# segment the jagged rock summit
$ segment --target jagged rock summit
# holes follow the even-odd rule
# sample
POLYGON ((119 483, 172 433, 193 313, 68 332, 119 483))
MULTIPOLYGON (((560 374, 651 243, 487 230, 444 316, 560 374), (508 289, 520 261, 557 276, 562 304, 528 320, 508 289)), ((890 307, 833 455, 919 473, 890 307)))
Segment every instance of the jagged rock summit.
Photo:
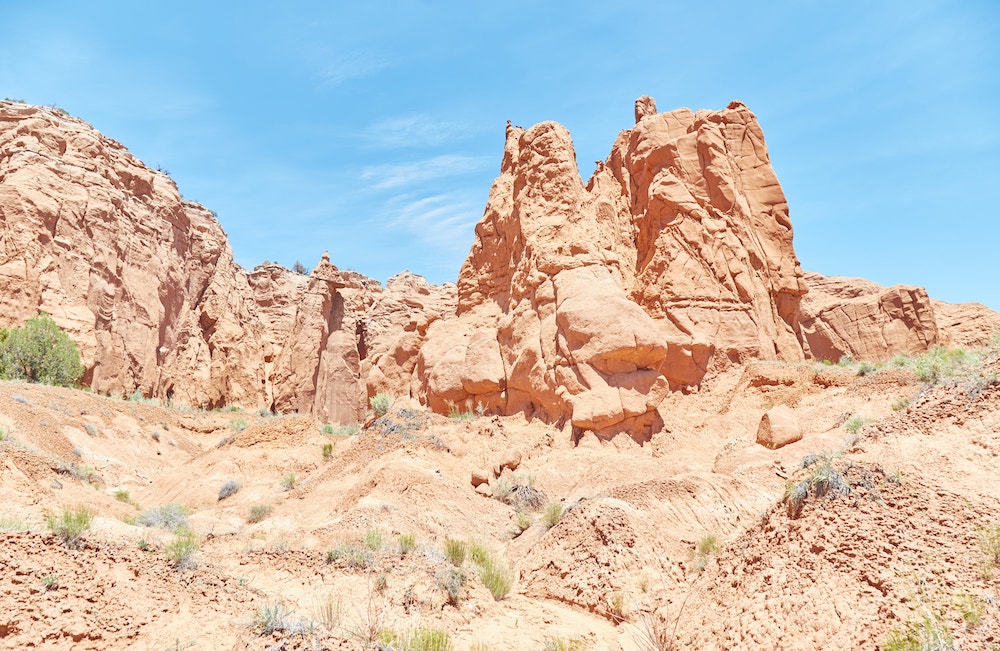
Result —
POLYGON ((478 406, 500 414, 521 413, 603 436, 623 431, 642 441, 663 425, 657 408, 672 392, 693 390, 711 374, 752 359, 835 359, 846 353, 874 359, 944 343, 978 344, 1000 318, 982 306, 949 306, 930 300, 921 288, 897 288, 804 274, 794 253, 787 202, 772 168, 762 130, 750 110, 738 101, 719 111, 679 109, 661 114, 650 97, 635 102, 635 126, 620 133, 609 154, 586 183, 580 178, 570 134, 555 121, 524 128, 508 125, 501 167, 457 284, 436 286, 405 272, 385 284, 335 267, 326 255, 307 276, 267 263, 247 272, 235 264, 225 234, 210 210, 184 199, 166 173, 148 169, 122 146, 80 120, 43 107, 0 101, 0 326, 16 325, 44 309, 79 343, 87 370, 83 381, 98 392, 133 393, 207 407, 230 403, 311 414, 324 421, 355 422, 363 419, 368 397, 379 392, 412 397, 440 412, 478 406))

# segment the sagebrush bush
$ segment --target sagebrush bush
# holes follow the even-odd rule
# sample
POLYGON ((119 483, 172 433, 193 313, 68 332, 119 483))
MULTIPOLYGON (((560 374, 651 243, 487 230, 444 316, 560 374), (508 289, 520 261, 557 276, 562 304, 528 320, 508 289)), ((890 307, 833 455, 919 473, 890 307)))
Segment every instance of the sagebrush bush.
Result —
POLYGON ((445 591, 448 596, 448 602, 452 605, 458 605, 461 599, 462 594, 462 590, 467 578, 465 573, 460 567, 449 566, 439 572, 436 577, 439 587, 445 591))
POLYGON ((17 379, 69 387, 76 386, 84 370, 77 346, 47 313, 43 312, 28 320, 23 326, 9 330, 0 329, 0 379, 17 379))
POLYGON ((219 491, 218 496, 219 501, 223 500, 237 493, 242 487, 239 481, 233 480, 229 480, 223 484, 219 491))
POLYGON ((188 514, 188 509, 181 505, 172 503, 144 510, 136 518, 136 524, 141 526, 165 529, 175 533, 180 529, 188 526, 188 522, 186 517, 188 514))
POLYGON ((84 505, 68 509, 63 509, 58 515, 46 514, 46 524, 63 542, 67 548, 75 549, 79 547, 83 535, 91 526, 94 514, 92 510, 84 505))

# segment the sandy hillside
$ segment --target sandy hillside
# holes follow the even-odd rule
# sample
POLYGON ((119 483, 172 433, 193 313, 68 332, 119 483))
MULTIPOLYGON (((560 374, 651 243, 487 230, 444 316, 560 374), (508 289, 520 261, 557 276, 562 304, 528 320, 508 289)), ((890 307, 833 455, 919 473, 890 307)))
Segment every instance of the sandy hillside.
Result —
POLYGON ((378 647, 407 648, 398 640, 409 630, 447 632, 454 649, 646 649, 659 648, 722 649, 876 649, 909 622, 928 622, 953 636, 956 649, 987 649, 1000 644, 1000 571, 983 552, 981 528, 1000 525, 1000 362, 994 359, 968 378, 927 388, 909 370, 889 368, 859 375, 856 368, 761 361, 721 374, 697 392, 673 395, 660 407, 666 429, 642 447, 625 435, 604 442, 589 434, 573 444, 571 432, 516 417, 447 418, 400 402, 356 433, 292 415, 186 410, 53 387, 0 383, 1 446, 0 647, 42 649, 326 649, 378 647), (754 442, 761 415, 778 404, 793 408, 804 437, 774 451, 754 442), (184 530, 141 526, 155 507, 180 504, 198 549, 177 568, 167 553, 184 530), (85 504, 94 512, 93 524, 73 549, 46 528, 46 514, 85 504), (847 488, 791 505, 781 502, 788 483, 815 476, 825 460, 847 488), (510 592, 497 601, 488 588, 491 574, 512 579, 510 592), (447 540, 468 542, 459 568, 445 555, 447 540), (564 510, 557 524, 548 527, 544 511, 555 503, 564 510), (231 480, 241 487, 220 501, 220 489, 231 480), (820 455, 820 461, 803 470, 806 455, 820 455))

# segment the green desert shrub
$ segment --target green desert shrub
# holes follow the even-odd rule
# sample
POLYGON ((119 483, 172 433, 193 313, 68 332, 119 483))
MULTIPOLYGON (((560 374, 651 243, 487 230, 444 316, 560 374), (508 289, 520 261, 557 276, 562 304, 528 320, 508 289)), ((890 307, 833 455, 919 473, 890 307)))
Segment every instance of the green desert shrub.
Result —
POLYGON ((467 578, 465 572, 461 568, 453 566, 448 566, 436 575, 438 586, 445 591, 448 596, 448 600, 451 605, 458 605, 461 599, 463 587, 467 578))
POLYGON ((84 371, 79 352, 76 345, 48 314, 43 312, 28 320, 23 326, 9 330, 0 329, 0 379, 16 379, 70 387, 76 385, 84 371))
POLYGON ((325 558, 327 563, 333 563, 343 558, 348 568, 366 568, 373 565, 374 559, 371 553, 367 550, 348 543, 341 543, 332 549, 327 551, 325 558))
POLYGON ((46 514, 46 524, 63 542, 67 548, 75 549, 79 547, 83 534, 90 528, 93 518, 93 511, 84 505, 68 509, 63 509, 58 515, 52 514, 46 514))
POLYGON ((380 393, 371 397, 369 401, 373 412, 378 416, 384 416, 388 411, 391 401, 389 395, 385 393, 380 393))
POLYGON ((177 530, 175 540, 168 544, 165 549, 168 560, 177 570, 192 569, 196 566, 193 557, 198 548, 198 543, 197 536, 194 531, 187 527, 183 527, 177 530))
POLYGON ((253 505, 250 510, 246 521, 251 524, 260 522, 266 518, 271 512, 273 507, 269 505, 253 505))

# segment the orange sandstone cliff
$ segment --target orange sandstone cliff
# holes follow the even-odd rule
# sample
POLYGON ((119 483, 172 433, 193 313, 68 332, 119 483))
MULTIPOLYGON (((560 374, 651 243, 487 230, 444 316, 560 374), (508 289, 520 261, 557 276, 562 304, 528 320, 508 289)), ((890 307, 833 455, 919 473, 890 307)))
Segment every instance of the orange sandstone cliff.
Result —
POLYGON ((1000 326, 1000 315, 978 305, 952 306, 931 300, 920 287, 892 287, 803 273, 794 252, 788 206, 769 159, 762 130, 750 110, 736 101, 723 110, 658 112, 651 97, 637 99, 635 126, 621 133, 588 182, 581 180, 569 132, 552 121, 526 129, 508 125, 501 167, 457 284, 437 286, 406 272, 382 285, 359 274, 338 270, 325 256, 308 276, 267 264, 248 272, 236 265, 224 232, 212 212, 183 198, 167 174, 148 169, 122 146, 84 123, 47 108, 0 101, 0 326, 15 326, 41 310, 48 311, 79 345, 87 368, 84 382, 99 392, 139 393, 203 407, 234 403, 248 407, 298 411, 326 421, 353 422, 363 419, 369 396, 379 392, 415 398, 440 412, 456 406, 532 416, 604 435, 625 431, 642 441, 663 425, 656 407, 674 391, 695 389, 706 376, 750 359, 836 359, 845 354, 875 360, 940 344, 976 345, 1000 326))

